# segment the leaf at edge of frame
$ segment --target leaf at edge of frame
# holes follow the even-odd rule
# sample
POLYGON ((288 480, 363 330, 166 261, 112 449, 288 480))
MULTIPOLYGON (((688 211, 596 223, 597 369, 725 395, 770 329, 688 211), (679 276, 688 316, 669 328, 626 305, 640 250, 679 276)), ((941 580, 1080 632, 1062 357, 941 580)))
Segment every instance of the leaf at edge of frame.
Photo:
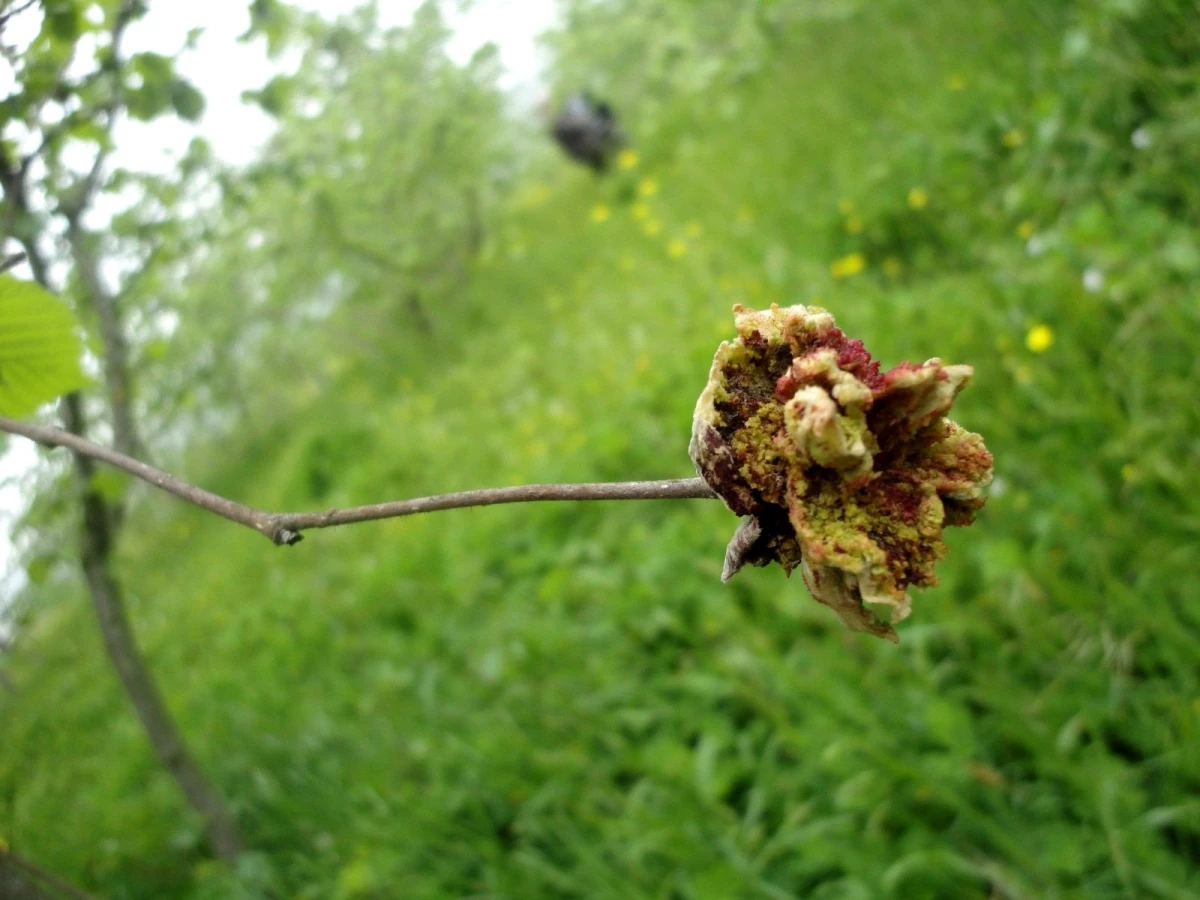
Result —
POLYGON ((81 346, 74 315, 63 302, 36 284, 22 281, 7 275, 0 275, 0 414, 12 417, 28 415, 40 405, 82 385, 84 379, 80 366, 81 346))

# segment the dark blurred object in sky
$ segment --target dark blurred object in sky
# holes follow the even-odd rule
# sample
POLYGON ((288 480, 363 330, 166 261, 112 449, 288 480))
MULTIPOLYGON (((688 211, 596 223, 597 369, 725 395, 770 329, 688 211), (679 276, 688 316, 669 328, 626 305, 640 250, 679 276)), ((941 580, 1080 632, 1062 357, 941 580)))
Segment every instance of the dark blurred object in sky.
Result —
POLYGON ((606 102, 594 99, 584 91, 569 96, 554 119, 552 129, 556 141, 570 157, 590 167, 599 174, 605 170, 612 155, 624 142, 624 137, 611 108, 606 102))

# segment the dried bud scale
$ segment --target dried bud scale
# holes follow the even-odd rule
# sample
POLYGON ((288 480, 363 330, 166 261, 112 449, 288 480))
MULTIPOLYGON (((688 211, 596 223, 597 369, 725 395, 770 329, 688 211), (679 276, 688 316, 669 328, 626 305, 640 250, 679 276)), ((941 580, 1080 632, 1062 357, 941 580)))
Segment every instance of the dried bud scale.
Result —
POLYGON ((946 365, 936 358, 919 365, 904 364, 884 373, 859 341, 847 338, 823 308, 798 306, 757 311, 734 306, 737 339, 719 346, 706 387, 696 407, 689 453, 700 475, 743 520, 727 550, 723 579, 727 580, 745 564, 764 566, 775 560, 789 573, 798 567, 815 599, 833 608, 849 627, 897 641, 894 629, 865 604, 890 607, 892 624, 906 617, 912 607, 907 588, 936 584, 934 565, 946 553, 941 533, 945 525, 967 525, 985 502, 984 491, 992 477, 992 458, 981 437, 944 418, 958 393, 971 381, 971 366, 946 365))

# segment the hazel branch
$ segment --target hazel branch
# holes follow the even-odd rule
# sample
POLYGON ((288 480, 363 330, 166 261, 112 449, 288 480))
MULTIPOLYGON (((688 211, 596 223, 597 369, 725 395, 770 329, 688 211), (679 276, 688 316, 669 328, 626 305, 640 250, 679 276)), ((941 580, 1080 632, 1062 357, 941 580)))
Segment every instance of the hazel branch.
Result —
POLYGON ((49 448, 62 447, 118 469, 200 508, 261 533, 277 545, 293 545, 302 539, 301 531, 445 510, 513 503, 554 501, 683 499, 715 499, 716 495, 701 478, 622 482, 539 484, 479 489, 326 511, 281 513, 261 510, 212 493, 129 456, 99 445, 63 429, 24 422, 0 416, 0 431, 24 437, 49 448))

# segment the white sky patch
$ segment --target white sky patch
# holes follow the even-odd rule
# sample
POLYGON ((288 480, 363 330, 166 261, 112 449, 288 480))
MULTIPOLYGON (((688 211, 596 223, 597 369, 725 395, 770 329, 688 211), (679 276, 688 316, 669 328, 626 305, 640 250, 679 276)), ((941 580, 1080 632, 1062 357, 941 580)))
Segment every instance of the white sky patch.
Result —
MULTIPOLYGON (((249 28, 248 0, 207 0, 203 3, 184 3, 179 0, 152 0, 148 14, 128 29, 125 42, 126 53, 149 51, 176 56, 184 47, 189 29, 204 28, 195 48, 180 55, 177 69, 206 96, 205 114, 195 126, 166 115, 150 124, 122 119, 115 130, 112 165, 138 171, 167 174, 173 171, 193 137, 200 136, 209 141, 217 158, 234 165, 251 162, 275 130, 275 122, 255 105, 242 103, 242 92, 259 88, 280 71, 295 70, 296 56, 276 62, 267 59, 264 38, 241 44, 236 38, 249 28)), ((555 0, 479 0, 458 13, 446 3, 448 20, 455 32, 448 47, 451 57, 462 64, 484 43, 496 43, 504 70, 500 87, 511 93, 531 90, 540 81, 545 61, 536 38, 555 23, 555 0)), ((10 539, 12 523, 25 506, 19 482, 37 461, 37 449, 25 439, 12 438, 7 452, 0 456, 0 605, 23 585, 23 575, 14 569, 14 549, 10 539)), ((362 5, 358 0, 292 0, 292 5, 333 19, 362 5)), ((392 0, 380 4, 381 25, 405 25, 419 6, 421 0, 392 0)), ((29 40, 40 19, 33 11, 8 23, 5 39, 20 45, 29 40)), ((0 96, 11 91, 11 84, 0 83, 0 96)))
MULTIPOLYGON (((192 5, 159 0, 145 17, 129 30, 126 41, 130 51, 154 50, 165 53, 182 49, 189 29, 199 26, 205 28, 196 49, 181 56, 178 68, 206 96, 207 104, 198 132, 211 142, 218 157, 230 163, 249 163, 274 130, 273 120, 255 106, 241 103, 241 92, 261 86, 281 69, 293 71, 299 60, 283 60, 278 64, 267 59, 264 39, 239 44, 236 37, 249 27, 247 0, 207 0, 202 11, 192 5)), ((448 46, 451 57, 464 64, 478 48, 491 41, 499 47, 504 71, 501 87, 510 91, 539 80, 545 61, 535 39, 554 22, 554 0, 483 0, 462 13, 447 13, 455 33, 448 46)), ((184 149, 198 129, 170 118, 152 123, 125 122, 117 140, 121 164, 130 168, 159 171, 184 149)), ((380 21, 385 26, 406 25, 421 0, 395 0, 380 4, 380 21)), ((297 0, 293 5, 316 12, 329 20, 348 13, 361 4, 354 0, 297 0)))

